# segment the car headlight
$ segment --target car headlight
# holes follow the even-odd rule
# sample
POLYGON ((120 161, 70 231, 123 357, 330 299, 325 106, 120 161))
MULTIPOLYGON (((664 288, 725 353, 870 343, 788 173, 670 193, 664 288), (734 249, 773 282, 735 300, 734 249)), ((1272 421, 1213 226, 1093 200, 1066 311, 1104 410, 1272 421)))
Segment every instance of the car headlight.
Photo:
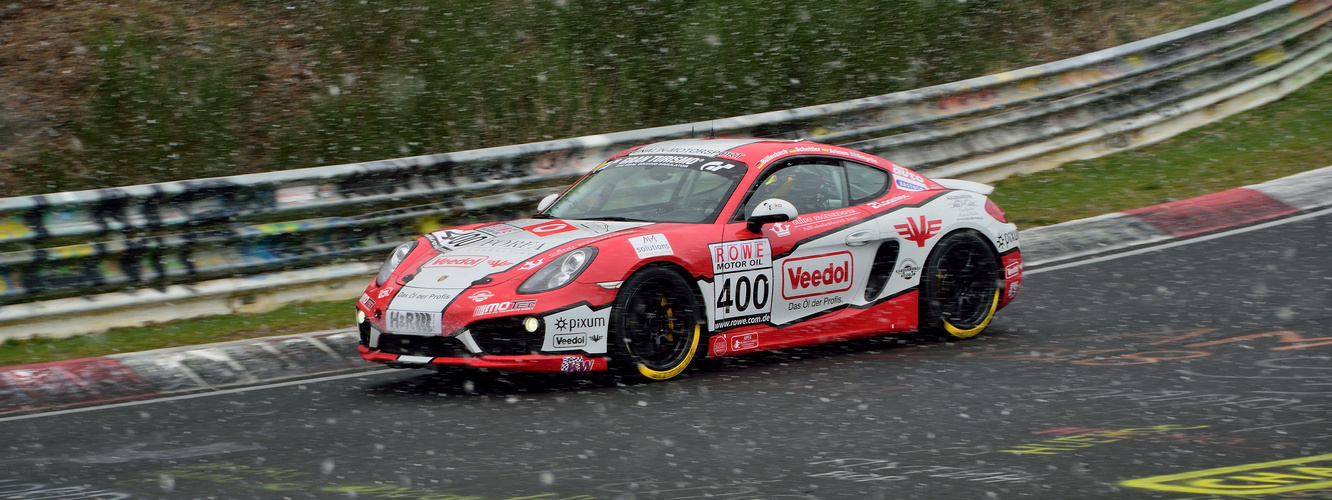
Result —
POLYGON ((561 287, 573 281, 582 271, 586 269, 597 253, 597 249, 593 247, 583 247, 567 253, 541 268, 524 282, 517 290, 518 293, 528 294, 550 291, 561 287))
POLYGON ((375 281, 375 286, 381 286, 386 282, 393 272, 413 250, 419 241, 413 240, 397 246, 382 265, 375 281))

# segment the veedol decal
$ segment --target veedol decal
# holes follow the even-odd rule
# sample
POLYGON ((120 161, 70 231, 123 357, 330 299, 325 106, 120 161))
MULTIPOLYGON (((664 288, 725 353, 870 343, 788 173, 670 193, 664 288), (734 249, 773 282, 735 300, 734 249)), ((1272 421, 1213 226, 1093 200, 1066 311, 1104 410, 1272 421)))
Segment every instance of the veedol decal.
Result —
POLYGON ((543 351, 577 350, 592 354, 606 353, 606 349, 611 308, 607 307, 599 311, 594 311, 585 305, 543 317, 545 328, 545 339, 542 347, 543 351))
POLYGON ((459 268, 469 268, 474 267, 486 261, 488 257, 480 255, 464 255, 442 254, 432 259, 422 266, 425 268, 442 268, 446 267, 459 268))
POLYGON ((918 246, 923 248, 928 240, 937 234, 941 226, 942 220, 927 220, 926 216, 920 215, 918 223, 916 218, 908 218, 907 223, 894 225, 893 227, 898 230, 899 235, 904 236, 906 240, 916 242, 918 246))
POLYGON ((654 234, 627 239, 640 259, 652 257, 674 255, 671 245, 664 234, 654 234))
POLYGON ((711 319, 713 331, 740 326, 762 323, 770 320, 774 280, 771 258, 771 245, 767 238, 711 244, 709 248, 714 275, 712 305, 714 309, 711 319))
POLYGON ((408 334, 437 335, 442 334, 442 313, 436 312, 421 312, 389 310, 387 314, 387 332, 397 334, 408 334))
POLYGON ((783 298, 788 300, 847 291, 851 288, 853 272, 852 267, 852 256, 850 252, 843 251, 835 253, 792 259, 783 260, 783 281, 782 292, 783 298))
POLYGON ((587 334, 577 333, 579 334, 556 334, 552 336, 552 341, 555 346, 562 348, 579 348, 587 346, 587 334))
POLYGON ((1021 261, 1010 264, 1006 266, 1005 271, 1005 279, 1011 279, 1018 276, 1022 273, 1023 267, 1021 261))

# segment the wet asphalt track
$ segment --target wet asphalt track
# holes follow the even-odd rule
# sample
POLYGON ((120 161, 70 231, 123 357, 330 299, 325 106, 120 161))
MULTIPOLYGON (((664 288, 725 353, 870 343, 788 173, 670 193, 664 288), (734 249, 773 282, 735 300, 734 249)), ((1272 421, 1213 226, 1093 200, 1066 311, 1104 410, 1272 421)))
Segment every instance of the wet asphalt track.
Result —
POLYGON ((1268 493, 1246 498, 1332 498, 1332 215, 1326 214, 1272 227, 1110 260, 1063 268, 1030 269, 1021 295, 980 338, 952 344, 883 338, 704 362, 669 383, 620 385, 613 378, 467 372, 446 376, 420 371, 384 371, 92 409, 0 420, 0 499, 228 498, 601 499, 1220 498, 1215 492, 1268 493), (1130 487, 1121 481, 1157 477, 1130 487))

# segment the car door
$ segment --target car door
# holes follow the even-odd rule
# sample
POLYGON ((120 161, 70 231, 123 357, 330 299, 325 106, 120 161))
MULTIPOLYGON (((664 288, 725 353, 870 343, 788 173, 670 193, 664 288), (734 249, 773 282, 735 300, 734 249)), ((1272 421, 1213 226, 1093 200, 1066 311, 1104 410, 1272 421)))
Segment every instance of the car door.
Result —
MULTIPOLYGON (((714 271, 712 332, 716 332, 761 322, 783 327, 852 305, 864 303, 863 292, 876 251, 883 238, 869 211, 856 206, 856 197, 848 183, 848 166, 839 158, 799 157, 772 166, 759 176, 748 197, 724 229, 724 242, 713 246, 714 271), (751 232, 744 220, 758 204, 769 198, 779 198, 795 206, 800 215, 794 220, 763 225, 759 234, 751 232)), ((762 340, 764 344, 785 342, 780 333, 762 340)))

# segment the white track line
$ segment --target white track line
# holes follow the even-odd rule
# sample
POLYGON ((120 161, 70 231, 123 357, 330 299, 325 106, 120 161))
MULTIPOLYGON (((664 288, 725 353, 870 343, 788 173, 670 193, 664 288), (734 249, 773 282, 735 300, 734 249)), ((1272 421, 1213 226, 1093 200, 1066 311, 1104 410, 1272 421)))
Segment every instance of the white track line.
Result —
POLYGON ((1332 207, 1318 211, 1290 217, 1195 238, 1180 240, 1130 251, 1056 265, 1023 272, 1024 276, 1102 262, 1191 244, 1259 230, 1330 214, 1332 214, 1332 207))

